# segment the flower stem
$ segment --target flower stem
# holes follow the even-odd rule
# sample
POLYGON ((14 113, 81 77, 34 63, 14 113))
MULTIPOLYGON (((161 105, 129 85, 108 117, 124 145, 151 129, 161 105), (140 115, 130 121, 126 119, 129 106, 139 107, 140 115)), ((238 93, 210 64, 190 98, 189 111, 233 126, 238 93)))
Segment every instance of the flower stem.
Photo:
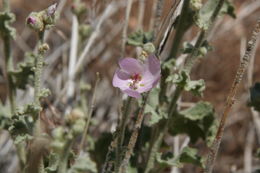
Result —
MULTIPOLYGON (((41 81, 41 77, 43 65, 43 56, 42 52, 38 50, 38 55, 36 59, 35 75, 34 86, 34 102, 38 108, 39 106, 40 108, 40 97, 41 81)), ((40 31, 42 32, 39 32, 39 39, 38 48, 42 45, 44 37, 44 31, 40 31)))
POLYGON ((218 152, 219 147, 223 134, 225 126, 226 120, 233 105, 235 101, 235 98, 236 92, 242 79, 247 66, 250 59, 256 43, 257 37, 259 35, 260 31, 260 18, 259 18, 256 25, 251 37, 251 38, 248 43, 246 50, 239 67, 237 71, 237 73, 226 101, 225 106, 218 129, 217 133, 215 137, 212 145, 210 149, 206 163, 206 167, 204 171, 206 173, 211 173, 213 169, 215 160, 218 152))
POLYGON ((119 134, 117 143, 116 154, 116 171, 119 168, 121 160, 121 156, 120 155, 122 151, 122 148, 124 140, 125 135, 126 125, 130 115, 131 110, 132 98, 133 97, 128 97, 123 107, 124 111, 122 117, 122 118, 119 125, 120 129, 119 127, 119 134))
POLYGON ((65 145, 64 148, 63 152, 60 158, 60 161, 58 169, 58 173, 63 173, 67 172, 67 167, 68 159, 70 151, 70 149, 73 143, 72 139, 68 139, 68 140, 65 145))
POLYGON ((148 95, 149 97, 149 91, 144 97, 140 110, 139 110, 137 119, 135 123, 134 129, 129 141, 127 148, 127 150, 124 156, 124 158, 121 165, 120 164, 119 172, 121 173, 125 173, 126 171, 127 166, 131 156, 137 140, 139 132, 140 129, 143 121, 144 115, 145 106, 147 101, 148 95))

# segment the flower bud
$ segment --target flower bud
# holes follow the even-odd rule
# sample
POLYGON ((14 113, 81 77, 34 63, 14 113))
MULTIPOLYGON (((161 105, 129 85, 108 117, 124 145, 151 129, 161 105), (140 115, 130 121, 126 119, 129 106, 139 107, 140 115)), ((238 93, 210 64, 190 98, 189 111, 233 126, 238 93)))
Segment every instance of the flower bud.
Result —
POLYGON ((44 11, 42 14, 43 16, 43 22, 45 23, 46 27, 49 27, 55 24, 56 20, 56 16, 55 13, 57 9, 57 3, 54 4, 50 6, 45 10, 44 11))
POLYGON ((153 43, 150 42, 143 45, 144 52, 145 51, 149 54, 153 54, 155 51, 155 45, 154 47, 153 43))
POLYGON ((48 7, 47 11, 47 15, 52 16, 54 15, 57 9, 57 3, 54 4, 49 7, 48 7))
POLYGON ((39 46, 38 51, 42 54, 46 53, 45 52, 49 50, 49 45, 47 43, 43 43, 43 44, 39 46))
POLYGON ((82 16, 82 15, 86 14, 87 10, 86 5, 84 3, 77 1, 73 3, 71 7, 72 12, 78 17, 82 16))
POLYGON ((39 13, 33 12, 27 17, 26 22, 26 24, 31 28, 36 31, 38 31, 38 32, 43 30, 44 28, 44 24, 40 16, 39 17, 39 13))
POLYGON ((91 34, 92 30, 92 27, 88 24, 83 24, 79 26, 79 33, 82 39, 88 38, 91 34))

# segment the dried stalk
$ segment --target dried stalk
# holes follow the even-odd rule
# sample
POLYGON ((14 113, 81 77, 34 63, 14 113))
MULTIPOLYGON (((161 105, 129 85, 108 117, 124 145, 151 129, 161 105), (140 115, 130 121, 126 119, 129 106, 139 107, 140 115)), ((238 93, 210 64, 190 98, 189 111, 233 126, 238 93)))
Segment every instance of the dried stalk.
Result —
POLYGON ((129 22, 130 14, 132 6, 133 0, 128 0, 127 3, 126 11, 125 15, 125 19, 122 35, 122 45, 121 56, 124 57, 125 55, 125 50, 127 38, 128 22, 129 22))
POLYGON ((70 51, 70 55, 68 71, 68 82, 67 97, 68 101, 73 97, 75 89, 75 83, 73 79, 73 75, 75 72, 75 67, 77 58, 78 44, 78 20, 75 14, 74 16, 73 14, 72 19, 72 27, 71 36, 70 51))
POLYGON ((87 116, 87 120, 86 124, 84 128, 83 136, 81 140, 80 147, 80 151, 83 150, 84 145, 86 138, 90 122, 93 112, 96 101, 96 93, 98 82, 100 81, 100 77, 98 72, 96 75, 96 81, 94 86, 93 97, 92 95, 91 105, 87 116))
POLYGON ((215 160, 216 158, 223 133, 226 121, 228 115, 231 110, 233 104, 234 104, 236 92, 238 88, 243 76, 246 69, 256 43, 257 37, 260 31, 260 19, 258 19, 257 24, 248 43, 244 57, 243 57, 239 67, 235 78, 228 96, 226 101, 224 110, 221 119, 216 136, 210 149, 206 163, 206 167, 204 171, 206 173, 211 173, 213 169, 215 160))

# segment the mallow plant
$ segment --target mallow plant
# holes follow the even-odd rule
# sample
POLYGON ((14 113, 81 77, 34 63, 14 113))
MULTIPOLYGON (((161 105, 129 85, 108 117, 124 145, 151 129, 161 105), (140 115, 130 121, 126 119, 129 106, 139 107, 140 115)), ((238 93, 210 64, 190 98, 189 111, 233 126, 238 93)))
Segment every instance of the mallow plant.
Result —
MULTIPOLYGON (((117 124, 115 130, 110 133, 103 133, 94 138, 89 131, 89 126, 98 128, 100 122, 91 121, 95 112, 97 88, 103 77, 97 72, 94 86, 85 85, 78 91, 76 83, 81 81, 77 75, 83 71, 79 68, 95 39, 100 32, 101 23, 114 9, 108 6, 104 13, 96 26, 84 23, 87 10, 86 4, 80 0, 72 0, 71 13, 73 22, 71 41, 77 45, 71 44, 71 51, 68 80, 65 89, 72 91, 66 100, 68 108, 57 118, 52 106, 46 107, 43 100, 53 92, 42 87, 42 72, 47 65, 44 58, 52 49, 45 39, 46 32, 53 27, 59 18, 59 4, 54 4, 37 12, 31 12, 25 20, 26 25, 36 33, 38 41, 33 52, 26 52, 25 60, 14 67, 10 41, 15 38, 15 30, 11 25, 15 19, 14 14, 10 12, 9 0, 3 0, 4 11, 0 13, 0 34, 3 41, 6 69, 6 78, 8 86, 8 102, 0 105, 0 128, 8 131, 15 145, 17 157, 19 158, 19 171, 26 173, 74 173, 99 172, 106 173, 167 172, 171 171, 175 173, 187 164, 195 166, 202 172, 211 173, 213 169, 227 118, 234 102, 235 95, 251 57, 260 29, 260 20, 258 20, 243 57, 226 102, 220 122, 217 120, 213 105, 208 102, 200 100, 206 87, 203 79, 193 79, 190 75, 192 69, 214 46, 208 41, 208 37, 217 19, 226 15, 236 18, 232 4, 227 0, 209 0, 205 1, 197 0, 180 0, 167 16, 165 22, 160 21, 164 0, 157 0, 154 13, 154 25, 147 31, 139 29, 128 35, 123 31, 123 45, 122 53, 124 57, 119 58, 118 65, 110 82, 117 92, 117 96, 122 104, 116 105, 118 109, 117 124), (26 85, 31 85, 34 89, 32 101, 19 107, 16 102, 17 89, 21 89, 26 93, 26 85), (198 101, 187 108, 180 108, 181 99, 185 92, 197 97, 198 101), (186 40, 185 34, 195 27, 197 28, 197 37, 192 41, 186 40), (208 148, 204 154, 194 147, 197 142, 203 143, 208 148), (128 54, 125 50, 126 45, 137 51, 136 55, 128 54), (175 150, 169 144, 165 139, 177 139, 175 150), (79 99, 74 99, 75 104, 71 104, 72 94, 79 94, 79 99), (47 117, 44 113, 45 109, 50 109, 53 117, 47 117), (82 50, 76 43, 87 43, 87 47, 82 50), (85 91, 90 91, 91 98, 86 98, 85 91), (177 145, 181 140, 182 146, 177 145), (77 58, 78 53, 82 55, 77 58), (158 21, 161 26, 157 25, 158 21)), ((251 100, 249 105, 259 111, 259 82, 251 90, 251 100)), ((124 31, 126 31, 133 1, 126 0, 126 4, 124 31)), ((118 4, 122 6, 119 2, 111 2, 112 5, 118 4)))

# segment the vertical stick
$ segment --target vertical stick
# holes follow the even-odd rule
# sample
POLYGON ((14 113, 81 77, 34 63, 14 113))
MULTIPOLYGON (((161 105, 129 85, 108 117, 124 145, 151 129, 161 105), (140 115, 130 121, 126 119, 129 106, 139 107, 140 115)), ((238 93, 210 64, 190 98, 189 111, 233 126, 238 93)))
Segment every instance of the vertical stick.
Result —
POLYGON ((133 0, 128 0, 127 3, 126 11, 125 16, 125 21, 123 30, 122 35, 122 45, 121 56, 124 57, 125 55, 125 50, 127 38, 128 22, 129 22, 130 14, 132 6, 133 0))
POLYGON ((251 38, 248 43, 247 46, 246 51, 243 57, 234 80, 230 91, 226 101, 224 110, 221 119, 216 136, 210 149, 206 163, 206 167, 204 171, 206 173, 211 173, 213 169, 215 160, 217 155, 220 143, 222 138, 226 120, 231 110, 233 104, 234 104, 236 92, 244 74, 256 43, 257 37, 260 31, 260 20, 259 18, 252 34, 251 38))

